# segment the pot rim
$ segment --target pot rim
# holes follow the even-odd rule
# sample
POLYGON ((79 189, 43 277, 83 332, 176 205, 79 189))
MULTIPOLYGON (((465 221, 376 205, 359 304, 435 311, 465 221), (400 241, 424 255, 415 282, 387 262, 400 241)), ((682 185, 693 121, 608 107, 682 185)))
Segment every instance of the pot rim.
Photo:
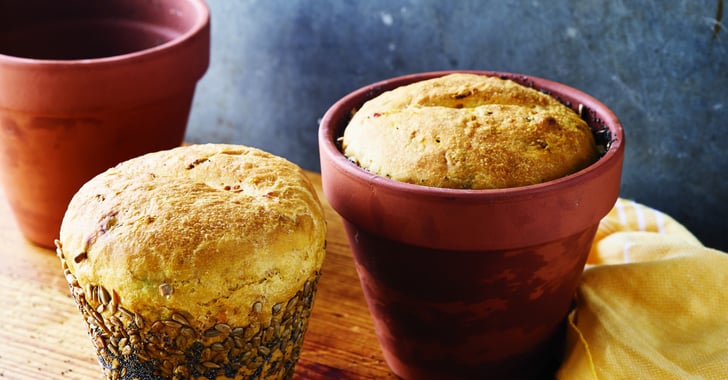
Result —
POLYGON ((501 199, 531 198, 541 193, 571 186, 576 182, 598 175, 601 167, 609 164, 613 157, 620 155, 624 147, 624 132, 621 123, 610 109, 600 101, 588 94, 567 85, 542 78, 529 75, 498 71, 468 70, 444 70, 409 74, 382 80, 359 88, 348 94, 333 104, 324 115, 320 122, 319 137, 323 159, 324 154, 345 174, 360 181, 373 182, 394 192, 403 192, 425 198, 472 199, 488 196, 494 200, 501 199), (452 73, 469 73, 507 78, 541 91, 545 91, 563 102, 558 96, 569 92, 573 98, 578 98, 583 106, 602 116, 604 125, 609 128, 611 139, 607 151, 594 163, 578 171, 563 177, 537 184, 509 188, 487 189, 457 189, 432 187, 396 181, 367 171, 348 159, 338 147, 335 141, 343 132, 345 125, 333 125, 345 110, 348 113, 362 105, 361 99, 368 100, 377 94, 400 86, 404 84, 443 76, 452 73))
POLYGON ((181 0, 186 2, 192 6, 195 11, 195 17, 194 24, 183 33, 172 39, 161 44, 152 47, 123 54, 104 57, 83 59, 44 59, 21 57, 3 54, 0 51, 0 64, 14 66, 18 66, 31 65, 35 66, 74 67, 79 67, 115 65, 120 61, 134 61, 148 59, 149 57, 184 44, 210 25, 210 11, 208 6, 204 0, 181 0))

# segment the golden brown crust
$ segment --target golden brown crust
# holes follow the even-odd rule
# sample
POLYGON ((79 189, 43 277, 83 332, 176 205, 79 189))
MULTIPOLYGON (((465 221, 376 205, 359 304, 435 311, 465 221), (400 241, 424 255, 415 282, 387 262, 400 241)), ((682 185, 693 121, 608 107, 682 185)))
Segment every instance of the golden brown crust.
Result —
POLYGON ((540 183, 565 176, 588 166, 597 159, 597 151, 592 133, 588 125, 575 112, 548 95, 504 79, 473 74, 458 73, 415 83, 386 92, 364 104, 355 114, 344 132, 342 146, 345 155, 364 169, 403 182, 436 187, 472 189, 506 188, 540 183))
POLYGON ((70 271, 83 289, 86 284, 105 287, 127 309, 149 321, 169 320, 174 313, 181 313, 196 330, 204 331, 220 323, 238 327, 269 320, 275 305, 287 302, 312 278, 316 277, 323 261, 326 228, 322 209, 314 189, 300 168, 286 160, 256 149, 241 146, 208 144, 189 146, 151 154, 123 163, 94 178, 81 188, 70 203, 61 229, 60 242, 70 271))

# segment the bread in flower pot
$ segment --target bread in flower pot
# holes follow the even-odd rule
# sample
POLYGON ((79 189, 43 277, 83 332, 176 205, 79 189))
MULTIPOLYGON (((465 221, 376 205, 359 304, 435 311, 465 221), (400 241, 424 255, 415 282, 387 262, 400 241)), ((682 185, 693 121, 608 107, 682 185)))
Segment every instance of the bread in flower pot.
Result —
POLYGON ((387 363, 394 373, 404 378, 540 378, 547 375, 559 358, 560 332, 599 221, 611 209, 619 194, 624 138, 620 122, 606 106, 585 93, 556 82, 524 75, 493 72, 430 72, 394 78, 366 86, 342 98, 326 112, 318 132, 324 193, 345 224, 360 279, 387 363))

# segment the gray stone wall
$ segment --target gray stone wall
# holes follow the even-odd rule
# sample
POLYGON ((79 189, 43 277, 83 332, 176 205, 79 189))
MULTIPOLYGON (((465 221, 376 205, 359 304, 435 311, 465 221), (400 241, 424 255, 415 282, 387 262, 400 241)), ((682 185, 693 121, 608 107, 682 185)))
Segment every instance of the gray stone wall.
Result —
POLYGON ((576 87, 604 101, 623 122, 627 135, 627 148, 621 195, 664 211, 681 221, 707 245, 728 251, 728 158, 725 152, 728 133, 728 28, 718 12, 719 0, 528 0, 356 0, 208 0, 212 13, 212 63, 198 87, 186 139, 192 142, 230 142, 255 146, 290 159, 308 170, 319 170, 316 140, 317 122, 329 106, 340 97, 365 84, 393 76, 422 71, 453 69, 474 69, 508 71, 544 77, 576 87))

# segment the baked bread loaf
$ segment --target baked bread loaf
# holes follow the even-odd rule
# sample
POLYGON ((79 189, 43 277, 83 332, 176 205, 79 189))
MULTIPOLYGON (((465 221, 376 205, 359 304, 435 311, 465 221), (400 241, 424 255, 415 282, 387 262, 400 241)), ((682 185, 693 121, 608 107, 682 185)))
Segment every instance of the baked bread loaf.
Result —
POLYGON ((271 154, 245 146, 209 144, 188 146, 149 154, 121 163, 87 182, 73 198, 64 217, 57 248, 72 294, 86 320, 101 363, 110 378, 251 378, 290 378, 297 360, 325 253, 326 226, 322 207, 309 180, 297 165, 271 154))
POLYGON ((466 73, 456 73, 403 86, 384 93, 364 104, 354 115, 346 128, 341 141, 343 153, 352 161, 370 172, 399 181, 426 186, 463 189, 488 189, 514 187, 535 184, 562 177, 584 168, 597 160, 598 154, 593 134, 586 122, 575 112, 549 95, 505 79, 466 73))

